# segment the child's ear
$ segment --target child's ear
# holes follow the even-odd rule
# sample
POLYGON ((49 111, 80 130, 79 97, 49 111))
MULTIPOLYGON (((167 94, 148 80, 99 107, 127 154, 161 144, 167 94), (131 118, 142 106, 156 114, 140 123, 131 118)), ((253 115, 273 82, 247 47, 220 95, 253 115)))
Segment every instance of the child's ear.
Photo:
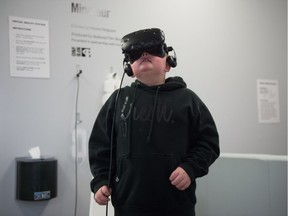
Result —
POLYGON ((171 68, 170 64, 166 61, 165 70, 165 72, 169 72, 171 68))

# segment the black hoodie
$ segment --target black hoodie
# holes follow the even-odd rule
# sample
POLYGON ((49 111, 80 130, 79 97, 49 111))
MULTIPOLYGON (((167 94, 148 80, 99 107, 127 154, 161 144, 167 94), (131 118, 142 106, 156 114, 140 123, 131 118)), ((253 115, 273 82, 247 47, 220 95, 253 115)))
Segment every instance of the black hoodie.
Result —
POLYGON ((102 185, 109 185, 112 189, 112 203, 115 209, 115 216, 163 216, 190 216, 194 214, 196 200, 195 193, 196 185, 195 178, 207 175, 209 167, 219 156, 219 139, 215 123, 207 107, 194 92, 187 88, 185 82, 179 77, 167 78, 165 84, 157 86, 149 87, 137 80, 129 87, 121 88, 117 103, 116 99, 118 90, 114 92, 101 109, 95 122, 89 142, 89 160, 92 173, 94 177, 91 183, 91 190, 95 193, 102 185), (190 177, 192 183, 186 190, 180 191, 170 183, 169 176, 178 167, 183 168, 190 177), (113 119, 114 121, 114 130, 112 131, 113 119), (111 131, 114 135, 111 141, 111 131), (116 103, 116 112, 114 112, 116 103))

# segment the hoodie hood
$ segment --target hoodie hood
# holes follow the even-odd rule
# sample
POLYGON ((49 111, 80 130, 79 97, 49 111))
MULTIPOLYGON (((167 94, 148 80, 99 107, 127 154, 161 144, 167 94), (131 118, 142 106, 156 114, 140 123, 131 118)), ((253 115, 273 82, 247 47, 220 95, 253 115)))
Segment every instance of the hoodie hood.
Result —
POLYGON ((168 91, 175 90, 181 88, 186 88, 187 85, 181 77, 176 76, 174 77, 170 77, 166 79, 164 84, 155 86, 147 86, 147 85, 143 83, 138 80, 137 80, 130 85, 133 87, 137 87, 145 89, 154 91, 158 89, 161 91, 168 91))

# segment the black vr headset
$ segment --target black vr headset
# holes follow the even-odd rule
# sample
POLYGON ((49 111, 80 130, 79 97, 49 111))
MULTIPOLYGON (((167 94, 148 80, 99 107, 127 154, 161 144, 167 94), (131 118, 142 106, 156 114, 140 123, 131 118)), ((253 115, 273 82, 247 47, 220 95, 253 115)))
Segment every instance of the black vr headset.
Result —
POLYGON ((122 52, 125 55, 123 63, 124 70, 128 76, 133 76, 133 72, 130 65, 135 61, 140 58, 143 52, 146 52, 154 56, 163 57, 171 51, 175 53, 172 57, 168 55, 167 59, 167 63, 172 67, 176 67, 177 63, 176 54, 175 52, 172 47, 167 47, 165 40, 165 36, 163 31, 157 28, 152 28, 150 29, 146 29, 133 32, 124 36, 121 40, 121 44, 122 52))

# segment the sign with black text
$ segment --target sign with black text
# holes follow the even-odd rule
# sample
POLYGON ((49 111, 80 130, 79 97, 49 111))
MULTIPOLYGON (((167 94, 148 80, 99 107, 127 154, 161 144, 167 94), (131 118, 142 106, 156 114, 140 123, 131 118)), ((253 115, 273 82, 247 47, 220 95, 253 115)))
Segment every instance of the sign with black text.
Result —
POLYGON ((9 16, 9 29, 10 51, 10 75, 13 77, 20 77, 43 78, 50 78, 49 59, 49 36, 48 21, 41 20, 16 17, 9 16))

